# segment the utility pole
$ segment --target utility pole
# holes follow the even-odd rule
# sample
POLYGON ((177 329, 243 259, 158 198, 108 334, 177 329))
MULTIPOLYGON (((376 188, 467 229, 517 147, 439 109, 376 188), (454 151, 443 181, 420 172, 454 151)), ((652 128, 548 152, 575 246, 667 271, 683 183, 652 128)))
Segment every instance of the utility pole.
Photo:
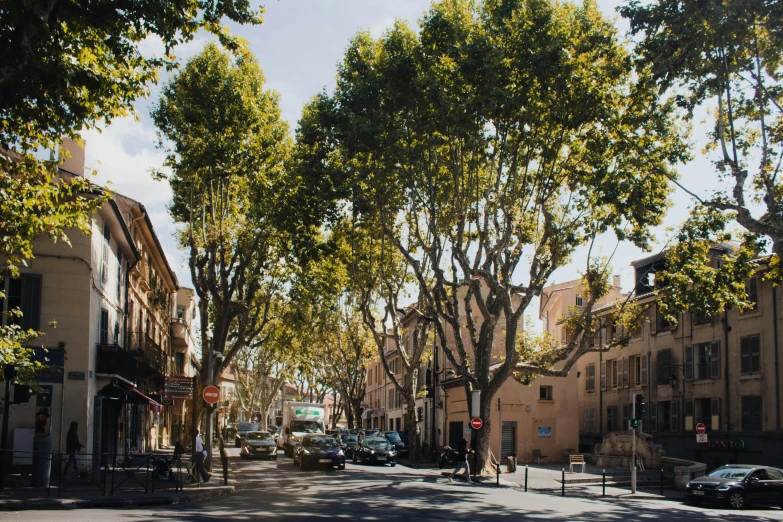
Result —
POLYGON ((2 428, 2 432, 0 442, 0 491, 4 490, 6 470, 6 466, 8 459, 8 437, 10 406, 11 403, 10 398, 11 382, 16 376, 16 367, 11 364, 7 364, 4 368, 5 391, 2 428))
POLYGON ((637 394, 634 394, 634 400, 632 406, 633 413, 629 422, 629 427, 632 439, 632 449, 631 472, 631 490, 632 494, 635 494, 637 489, 636 460, 636 430, 634 426, 636 417, 636 400, 637 394))

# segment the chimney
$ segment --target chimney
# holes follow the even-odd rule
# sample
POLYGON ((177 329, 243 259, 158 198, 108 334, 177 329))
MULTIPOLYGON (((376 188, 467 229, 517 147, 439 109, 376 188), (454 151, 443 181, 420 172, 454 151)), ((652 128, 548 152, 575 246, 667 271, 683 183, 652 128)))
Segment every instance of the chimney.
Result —
POLYGON ((621 277, 619 274, 615 274, 614 276, 613 274, 613 286, 619 289, 620 287, 621 289, 621 277))
POLYGON ((79 145, 77 141, 71 138, 63 138, 62 145, 63 151, 69 151, 70 157, 66 158, 62 154, 60 159, 62 161, 60 166, 62 169, 79 176, 83 176, 85 172, 85 149, 79 145))

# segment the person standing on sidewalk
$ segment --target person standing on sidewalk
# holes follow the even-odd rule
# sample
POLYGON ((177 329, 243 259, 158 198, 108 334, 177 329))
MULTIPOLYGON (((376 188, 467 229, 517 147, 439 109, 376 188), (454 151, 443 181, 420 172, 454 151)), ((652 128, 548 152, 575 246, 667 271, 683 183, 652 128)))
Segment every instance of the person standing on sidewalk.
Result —
POLYGON ((205 468, 204 463, 207 456, 207 452, 204 446, 203 441, 199 434, 199 430, 196 430, 196 446, 194 450, 194 456, 196 459, 196 465, 197 471, 201 476, 204 483, 208 483, 210 478, 205 468))
POLYGON ((467 440, 463 438, 461 441, 457 451, 457 460, 455 469, 448 478, 449 482, 453 482, 453 479, 458 472, 464 467, 466 476, 468 483, 472 483, 468 460, 468 456, 475 452, 467 447, 467 440))
POLYGON ((66 436, 66 452, 68 455, 68 461, 63 472, 64 477, 69 469, 72 465, 77 478, 79 474, 78 465, 76 455, 84 446, 80 442, 78 435, 78 422, 73 421, 70 426, 66 436))

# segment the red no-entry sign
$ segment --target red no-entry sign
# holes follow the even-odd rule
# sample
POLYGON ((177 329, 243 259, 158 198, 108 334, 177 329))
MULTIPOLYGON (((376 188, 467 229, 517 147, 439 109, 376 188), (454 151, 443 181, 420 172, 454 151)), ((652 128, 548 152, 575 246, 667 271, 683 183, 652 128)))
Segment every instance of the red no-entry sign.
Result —
POLYGON ((472 428, 477 430, 481 428, 483 426, 483 422, 481 418, 477 417, 473 418, 472 417, 470 424, 472 428))
POLYGON ((218 402, 220 398, 220 390, 215 386, 210 386, 203 388, 203 397, 205 401, 209 404, 214 404, 218 402))
POLYGON ((703 434, 707 432, 705 424, 701 423, 698 423, 695 428, 697 433, 699 434, 703 434))

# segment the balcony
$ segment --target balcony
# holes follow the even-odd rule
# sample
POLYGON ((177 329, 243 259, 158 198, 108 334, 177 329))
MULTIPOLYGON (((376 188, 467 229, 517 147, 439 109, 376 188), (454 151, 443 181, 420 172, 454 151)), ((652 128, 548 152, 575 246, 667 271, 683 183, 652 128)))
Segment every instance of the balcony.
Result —
POLYGON ((166 355, 157 343, 151 338, 141 332, 133 332, 131 338, 131 342, 132 352, 137 361, 142 363, 161 374, 165 376, 167 366, 166 355))
POLYGON ((96 374, 111 376, 118 376, 136 385, 137 371, 137 361, 129 351, 125 351, 117 345, 97 344, 96 374))
POLYGON ((179 320, 172 321, 171 327, 172 347, 181 350, 188 348, 188 328, 187 324, 179 320))

